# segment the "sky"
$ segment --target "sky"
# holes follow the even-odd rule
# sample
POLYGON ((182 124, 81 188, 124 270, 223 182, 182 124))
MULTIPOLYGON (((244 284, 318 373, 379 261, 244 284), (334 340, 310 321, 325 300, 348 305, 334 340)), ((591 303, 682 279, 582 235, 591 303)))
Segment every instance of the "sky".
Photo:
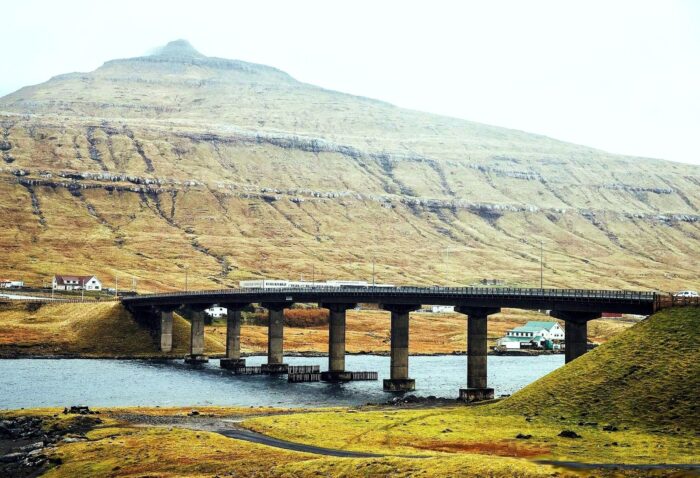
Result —
POLYGON ((274 66, 305 82, 335 90, 379 99, 405 107, 536 133, 612 152, 700 164, 700 1, 688 0, 589 0, 393 1, 322 1, 310 0, 212 1, 146 0, 94 1, 3 0, 0 9, 0 44, 4 45, 0 70, 0 97, 26 85, 40 83, 59 73, 93 70, 109 59, 140 56, 169 41, 184 38, 205 55, 237 59, 274 66))

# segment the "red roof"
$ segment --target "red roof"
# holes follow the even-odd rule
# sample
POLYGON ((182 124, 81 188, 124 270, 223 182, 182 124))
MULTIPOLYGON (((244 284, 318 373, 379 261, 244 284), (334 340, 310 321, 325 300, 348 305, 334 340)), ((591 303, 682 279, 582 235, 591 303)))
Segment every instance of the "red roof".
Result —
POLYGON ((72 282, 70 283, 78 282, 78 284, 83 285, 88 281, 96 276, 93 275, 83 276, 71 275, 55 275, 55 280, 58 285, 64 285, 68 281, 72 282))

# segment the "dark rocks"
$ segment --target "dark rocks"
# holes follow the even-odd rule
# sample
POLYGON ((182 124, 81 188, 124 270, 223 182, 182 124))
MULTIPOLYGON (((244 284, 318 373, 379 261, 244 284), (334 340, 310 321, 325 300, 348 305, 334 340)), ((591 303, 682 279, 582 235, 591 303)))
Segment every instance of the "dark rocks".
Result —
POLYGON ((579 434, 574 431, 570 430, 563 430, 557 435, 560 437, 575 439, 582 438, 579 434))
POLYGON ((605 425, 603 428, 604 431, 614 432, 619 430, 617 426, 613 425, 609 424, 611 425, 605 425))
POLYGON ((458 400, 433 396, 424 397, 411 394, 403 396, 398 396, 388 400, 387 404, 397 406, 401 406, 408 405, 406 406, 435 405, 453 404, 458 400))
POLYGON ((8 141, 2 140, 0 140, 0 151, 4 151, 2 152, 8 151, 12 148, 12 144, 8 141))
POLYGON ((518 439, 528 439, 532 438, 532 435, 530 434, 526 434, 518 433, 515 438, 518 439))
POLYGON ((5 420, 0 421, 0 438, 12 439, 13 440, 30 438, 42 436, 42 418, 34 417, 21 416, 13 419, 5 420))
POLYGON ((196 416, 200 415, 200 412, 198 410, 194 409, 187 414, 190 416, 196 416))
POLYGON ((88 406, 72 406, 69 408, 64 408, 63 413, 64 414, 75 414, 86 415, 99 414, 99 412, 93 411, 90 410, 88 406))
POLYGON ((23 416, 0 419, 0 449, 6 452, 0 456, 0 477, 21 477, 38 476, 47 466, 60 464, 60 459, 48 458, 45 454, 46 447, 50 447, 62 440, 66 442, 86 441, 85 433, 103 421, 99 417, 89 416, 100 412, 94 412, 85 406, 78 406, 64 409, 64 413, 78 415, 64 420, 54 420, 47 418, 28 416, 23 416))

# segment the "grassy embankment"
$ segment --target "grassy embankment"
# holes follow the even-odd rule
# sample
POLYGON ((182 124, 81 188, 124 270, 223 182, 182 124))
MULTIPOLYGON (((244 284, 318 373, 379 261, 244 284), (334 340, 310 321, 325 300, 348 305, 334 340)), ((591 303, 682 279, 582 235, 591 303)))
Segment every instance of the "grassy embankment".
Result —
MULTIPOLYGON (((49 304, 38 307, 34 304, 17 304, 0 306, 0 356, 45 355, 78 355, 90 357, 127 356, 161 356, 156 339, 146 327, 138 325, 118 303, 104 302, 89 304, 49 304)), ((411 315, 411 353, 443 353, 464 352, 466 345, 466 318, 458 314, 426 314, 416 313, 411 315)), ((350 310, 347 316, 347 350, 351 353, 384 353, 389 351, 390 318, 386 311, 358 311, 350 310)), ((327 353, 328 328, 325 324, 311 327, 286 327, 285 332, 285 351, 327 353)), ((542 320, 542 313, 507 309, 493 317, 489 324, 489 340, 490 346, 509 329, 523 324, 528 320, 542 320)), ((265 353, 267 345, 267 330, 266 326, 244 325, 242 329, 242 350, 246 353, 265 353)), ((601 343, 629 326, 630 322, 609 319, 594 321, 591 326, 591 340, 601 343)), ((211 355, 224 354, 226 330, 225 321, 206 327, 206 352, 211 355)), ((189 336, 189 324, 176 314, 174 324, 174 349, 168 356, 179 357, 188 352, 189 336)))
MULTIPOLYGON (((697 463, 700 427, 697 391, 700 387, 700 366, 697 356, 700 334, 697 327, 700 311, 691 308, 664 311, 617 336, 608 343, 498 403, 476 407, 401 410, 393 409, 332 410, 253 418, 242 423, 246 427, 289 440, 326 447, 378 453, 428 456, 414 459, 395 457, 341 459, 291 452, 228 439, 214 433, 174 428, 137 427, 121 422, 115 414, 103 414, 104 423, 87 434, 88 442, 62 443, 52 454, 63 462, 45 475, 52 477, 83 476, 268 476, 280 477, 313 476, 355 477, 366 476, 483 476, 498 477, 581 476, 572 471, 541 464, 536 460, 557 460, 590 463, 697 463), (574 430, 581 438, 558 437, 562 430, 574 430), (515 438, 519 434, 532 436, 524 439, 515 438)), ((585 476, 686 476, 665 470, 647 471, 608 471, 597 469, 584 471, 585 476)), ((240 415, 256 413, 256 409, 209 409, 201 412, 214 415, 240 415)), ((139 409, 137 413, 184 415, 184 409, 139 409)), ((51 409, 19 413, 40 413, 50 417, 51 409)))

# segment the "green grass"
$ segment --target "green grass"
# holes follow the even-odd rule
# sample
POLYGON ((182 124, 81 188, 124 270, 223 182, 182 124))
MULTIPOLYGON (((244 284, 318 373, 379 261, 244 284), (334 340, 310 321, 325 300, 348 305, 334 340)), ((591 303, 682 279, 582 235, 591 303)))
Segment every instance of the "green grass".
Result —
POLYGON ((679 430, 700 433, 700 308, 687 307, 664 310, 624 331, 603 345, 526 387, 498 405, 495 409, 508 413, 562 417, 572 420, 603 421, 639 428, 670 431, 679 430))

